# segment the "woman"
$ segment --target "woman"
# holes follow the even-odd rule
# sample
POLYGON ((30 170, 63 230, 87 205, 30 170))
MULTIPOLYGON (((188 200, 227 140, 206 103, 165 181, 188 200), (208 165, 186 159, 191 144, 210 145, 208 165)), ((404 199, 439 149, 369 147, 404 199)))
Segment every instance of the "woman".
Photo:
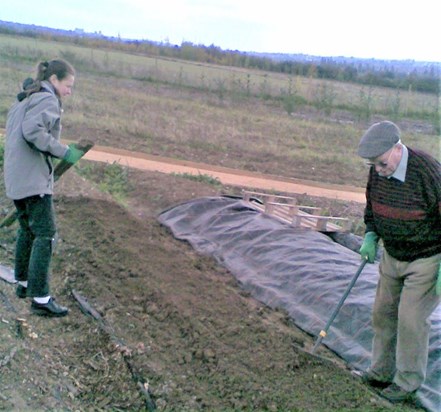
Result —
POLYGON ((64 159, 71 163, 75 163, 83 153, 73 146, 66 146, 60 142, 62 104, 61 100, 71 94, 75 78, 75 71, 68 62, 61 60, 54 60, 47 62, 42 62, 38 64, 36 80, 28 79, 23 83, 24 90, 17 95, 17 100, 11 108, 7 116, 4 167, 4 175, 7 197, 13 200, 17 211, 19 226, 16 244, 15 263, 15 279, 19 282, 15 293, 19 298, 32 297, 31 311, 37 315, 56 317, 67 315, 68 309, 56 303, 49 293, 49 273, 56 227, 52 196, 54 184, 52 157, 64 159))

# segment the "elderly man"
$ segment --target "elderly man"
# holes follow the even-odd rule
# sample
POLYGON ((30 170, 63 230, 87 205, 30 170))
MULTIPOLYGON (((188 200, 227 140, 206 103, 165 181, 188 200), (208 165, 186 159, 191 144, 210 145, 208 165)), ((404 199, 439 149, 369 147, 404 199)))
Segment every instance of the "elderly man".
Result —
POLYGON ((383 241, 384 249, 379 268, 380 273, 373 310, 372 322, 374 333, 371 365, 362 378, 364 382, 381 390, 380 395, 392 402, 411 401, 425 378, 428 354, 430 324, 429 317, 440 301, 441 287, 441 180, 440 163, 427 153, 407 147, 400 141, 400 129, 391 121, 382 121, 371 126, 361 138, 358 149, 359 156, 365 159, 370 168, 366 192, 365 224, 366 232, 360 251, 361 256, 373 264, 379 239, 383 241))

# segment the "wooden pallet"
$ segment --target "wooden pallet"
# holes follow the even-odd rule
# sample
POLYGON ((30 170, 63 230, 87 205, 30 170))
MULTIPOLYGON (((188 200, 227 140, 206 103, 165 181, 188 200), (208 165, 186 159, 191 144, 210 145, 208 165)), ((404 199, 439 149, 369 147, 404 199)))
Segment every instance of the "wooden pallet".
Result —
POLYGON ((288 196, 281 196, 250 191, 243 191, 243 197, 244 201, 248 202, 250 206, 259 211, 274 217, 281 221, 297 227, 303 227, 324 232, 346 232, 350 231, 352 224, 347 218, 320 215, 321 208, 309 206, 298 205, 296 199, 288 196))

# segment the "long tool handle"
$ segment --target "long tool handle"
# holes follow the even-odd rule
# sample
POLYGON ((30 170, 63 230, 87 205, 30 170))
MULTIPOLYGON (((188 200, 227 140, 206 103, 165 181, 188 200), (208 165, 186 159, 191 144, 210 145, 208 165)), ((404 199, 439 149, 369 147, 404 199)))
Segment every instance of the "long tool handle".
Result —
MULTIPOLYGON (((74 165, 64 160, 60 160, 57 164, 54 169, 54 181, 56 181, 69 169, 74 165)), ((15 222, 16 218, 16 212, 15 208, 9 212, 0 222, 0 228, 7 227, 11 225, 15 222)), ((75 144, 76 148, 83 151, 83 156, 94 146, 93 142, 86 140, 81 140, 75 144)))
MULTIPOLYGON (((54 181, 56 181, 69 169, 73 166, 73 164, 68 162, 65 160, 60 160, 55 167, 54 172, 54 181)), ((88 140, 84 140, 82 139, 77 143, 75 143, 75 147, 83 152, 83 157, 94 145, 94 143, 88 140)))
POLYGON ((367 262, 367 259, 363 259, 358 269, 344 293, 337 306, 334 310, 332 314, 325 327, 320 332, 313 348, 311 352, 314 354, 324 337, 326 337, 328 331, 331 325, 341 308, 343 304, 357 280, 359 276, 367 262))

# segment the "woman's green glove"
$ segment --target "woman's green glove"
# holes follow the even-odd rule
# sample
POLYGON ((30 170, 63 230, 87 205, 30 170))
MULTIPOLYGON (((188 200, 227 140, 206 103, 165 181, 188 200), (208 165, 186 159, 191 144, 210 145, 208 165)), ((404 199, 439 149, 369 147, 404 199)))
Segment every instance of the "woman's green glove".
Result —
POLYGON ((367 232, 364 238, 363 243, 359 251, 362 258, 367 260, 370 263, 374 263, 376 255, 377 249, 377 245, 379 237, 375 232, 367 232))
POLYGON ((69 148, 64 157, 64 160, 68 162, 69 163, 74 164, 84 155, 83 151, 76 148, 75 144, 71 144, 68 146, 69 148))
POLYGON ((440 264, 438 274, 436 285, 436 294, 439 296, 441 296, 441 262, 440 264))

